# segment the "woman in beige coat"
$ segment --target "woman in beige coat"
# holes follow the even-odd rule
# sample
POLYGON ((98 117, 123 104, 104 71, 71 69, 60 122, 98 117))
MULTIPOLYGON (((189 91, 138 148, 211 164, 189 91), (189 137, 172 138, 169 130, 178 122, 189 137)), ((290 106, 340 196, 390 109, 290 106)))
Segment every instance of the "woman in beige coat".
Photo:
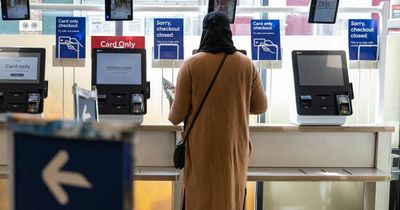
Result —
POLYGON ((248 164, 251 151, 251 143, 249 137, 249 114, 259 114, 265 112, 267 108, 267 101, 258 72, 250 59, 237 51, 233 44, 228 18, 222 12, 212 12, 205 17, 203 23, 203 32, 200 45, 199 52, 185 61, 180 70, 177 81, 175 100, 170 109, 169 120, 175 125, 185 121, 189 127, 212 80, 225 54, 228 54, 219 74, 189 135, 186 143, 184 177, 184 192, 183 209, 190 210, 241 210, 245 208, 246 185, 248 164))

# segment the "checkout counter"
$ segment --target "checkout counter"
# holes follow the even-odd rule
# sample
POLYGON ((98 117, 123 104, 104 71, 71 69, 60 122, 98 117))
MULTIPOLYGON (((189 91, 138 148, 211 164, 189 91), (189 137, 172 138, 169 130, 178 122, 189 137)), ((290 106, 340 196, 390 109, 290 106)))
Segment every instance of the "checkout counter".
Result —
MULTIPOLYGON (((251 125, 250 134, 253 145, 248 175, 248 181, 292 181, 311 182, 352 181, 364 183, 364 210, 379 210, 388 208, 389 200, 389 185, 391 165, 391 133, 395 131, 393 126, 310 126, 278 125, 260 125, 251 125)), ((134 172, 136 180, 156 180, 175 181, 173 188, 174 209, 179 209, 182 179, 180 174, 184 171, 179 171, 174 168, 172 157, 175 145, 180 136, 181 127, 166 125, 140 125, 136 136, 137 141, 134 147, 134 153, 136 158, 134 172)), ((0 126, 0 178, 7 178, 8 170, 8 159, 7 132, 5 125, 0 126)))

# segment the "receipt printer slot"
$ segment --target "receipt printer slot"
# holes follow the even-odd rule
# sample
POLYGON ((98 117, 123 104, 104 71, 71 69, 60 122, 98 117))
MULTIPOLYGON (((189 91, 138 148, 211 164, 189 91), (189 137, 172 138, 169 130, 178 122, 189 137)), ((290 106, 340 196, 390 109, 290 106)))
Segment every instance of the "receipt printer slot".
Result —
POLYGON ((352 113, 352 109, 350 101, 350 97, 347 95, 336 95, 336 100, 338 112, 339 115, 351 115, 352 113))
POLYGON ((30 93, 28 94, 27 107, 27 112, 30 113, 39 113, 40 104, 41 96, 39 93, 30 93))
POLYGON ((106 102, 106 95, 101 94, 101 96, 99 93, 98 98, 98 104, 105 104, 106 102))
POLYGON ((303 108, 310 108, 311 106, 312 100, 312 96, 310 95, 301 95, 300 98, 300 103, 303 108))
POLYGON ((113 94, 112 93, 111 98, 112 103, 117 104, 126 104, 128 101, 128 95, 126 94, 113 94))

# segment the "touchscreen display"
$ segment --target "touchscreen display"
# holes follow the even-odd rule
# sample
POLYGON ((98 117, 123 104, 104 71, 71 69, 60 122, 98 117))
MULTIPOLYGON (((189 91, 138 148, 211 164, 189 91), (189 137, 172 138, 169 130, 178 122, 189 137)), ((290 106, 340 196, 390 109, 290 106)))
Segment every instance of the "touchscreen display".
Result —
POLYGON ((29 9, 29 0, 1 0, 2 8, 2 16, 3 20, 23 20, 28 19, 30 18, 29 9))
POLYGON ((334 23, 336 19, 337 10, 339 1, 337 0, 314 0, 312 3, 309 22, 314 23, 312 22, 319 23, 334 23))
POLYGON ((142 66, 141 62, 142 58, 140 53, 97 53, 97 84, 120 85, 142 85, 142 78, 141 71, 142 66))
POLYGON ((298 62, 299 80, 301 86, 343 86, 344 82, 341 55, 298 55, 298 62))
POLYGON ((16 53, 8 52, 6 53, 0 53, 0 82, 9 83, 39 83, 39 77, 40 53, 16 53))
POLYGON ((229 19, 230 21, 230 23, 234 23, 236 8, 236 1, 238 0, 210 0, 209 3, 209 5, 208 12, 217 11, 224 12, 229 19))
POLYGON ((133 14, 132 4, 132 0, 107 0, 105 1, 106 5, 106 20, 131 20, 133 19, 132 12, 133 14))

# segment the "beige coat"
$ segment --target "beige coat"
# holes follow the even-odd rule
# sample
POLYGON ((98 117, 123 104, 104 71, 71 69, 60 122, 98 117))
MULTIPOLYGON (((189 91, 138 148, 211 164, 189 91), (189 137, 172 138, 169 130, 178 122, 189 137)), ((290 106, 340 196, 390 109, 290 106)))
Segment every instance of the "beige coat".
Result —
MULTIPOLYGON (((249 114, 259 114, 265 112, 267 108, 267 101, 258 72, 251 60, 243 54, 237 52, 228 56, 189 136, 189 141, 186 146, 184 176, 185 210, 242 210, 244 205, 245 192, 248 164, 251 151, 251 143, 249 137, 249 114)), ((180 70, 177 81, 175 101, 172 105, 170 112, 169 119, 173 124, 178 124, 186 119, 191 122, 220 63, 223 57, 223 53, 214 54, 201 52, 195 55, 185 61, 180 70)))

